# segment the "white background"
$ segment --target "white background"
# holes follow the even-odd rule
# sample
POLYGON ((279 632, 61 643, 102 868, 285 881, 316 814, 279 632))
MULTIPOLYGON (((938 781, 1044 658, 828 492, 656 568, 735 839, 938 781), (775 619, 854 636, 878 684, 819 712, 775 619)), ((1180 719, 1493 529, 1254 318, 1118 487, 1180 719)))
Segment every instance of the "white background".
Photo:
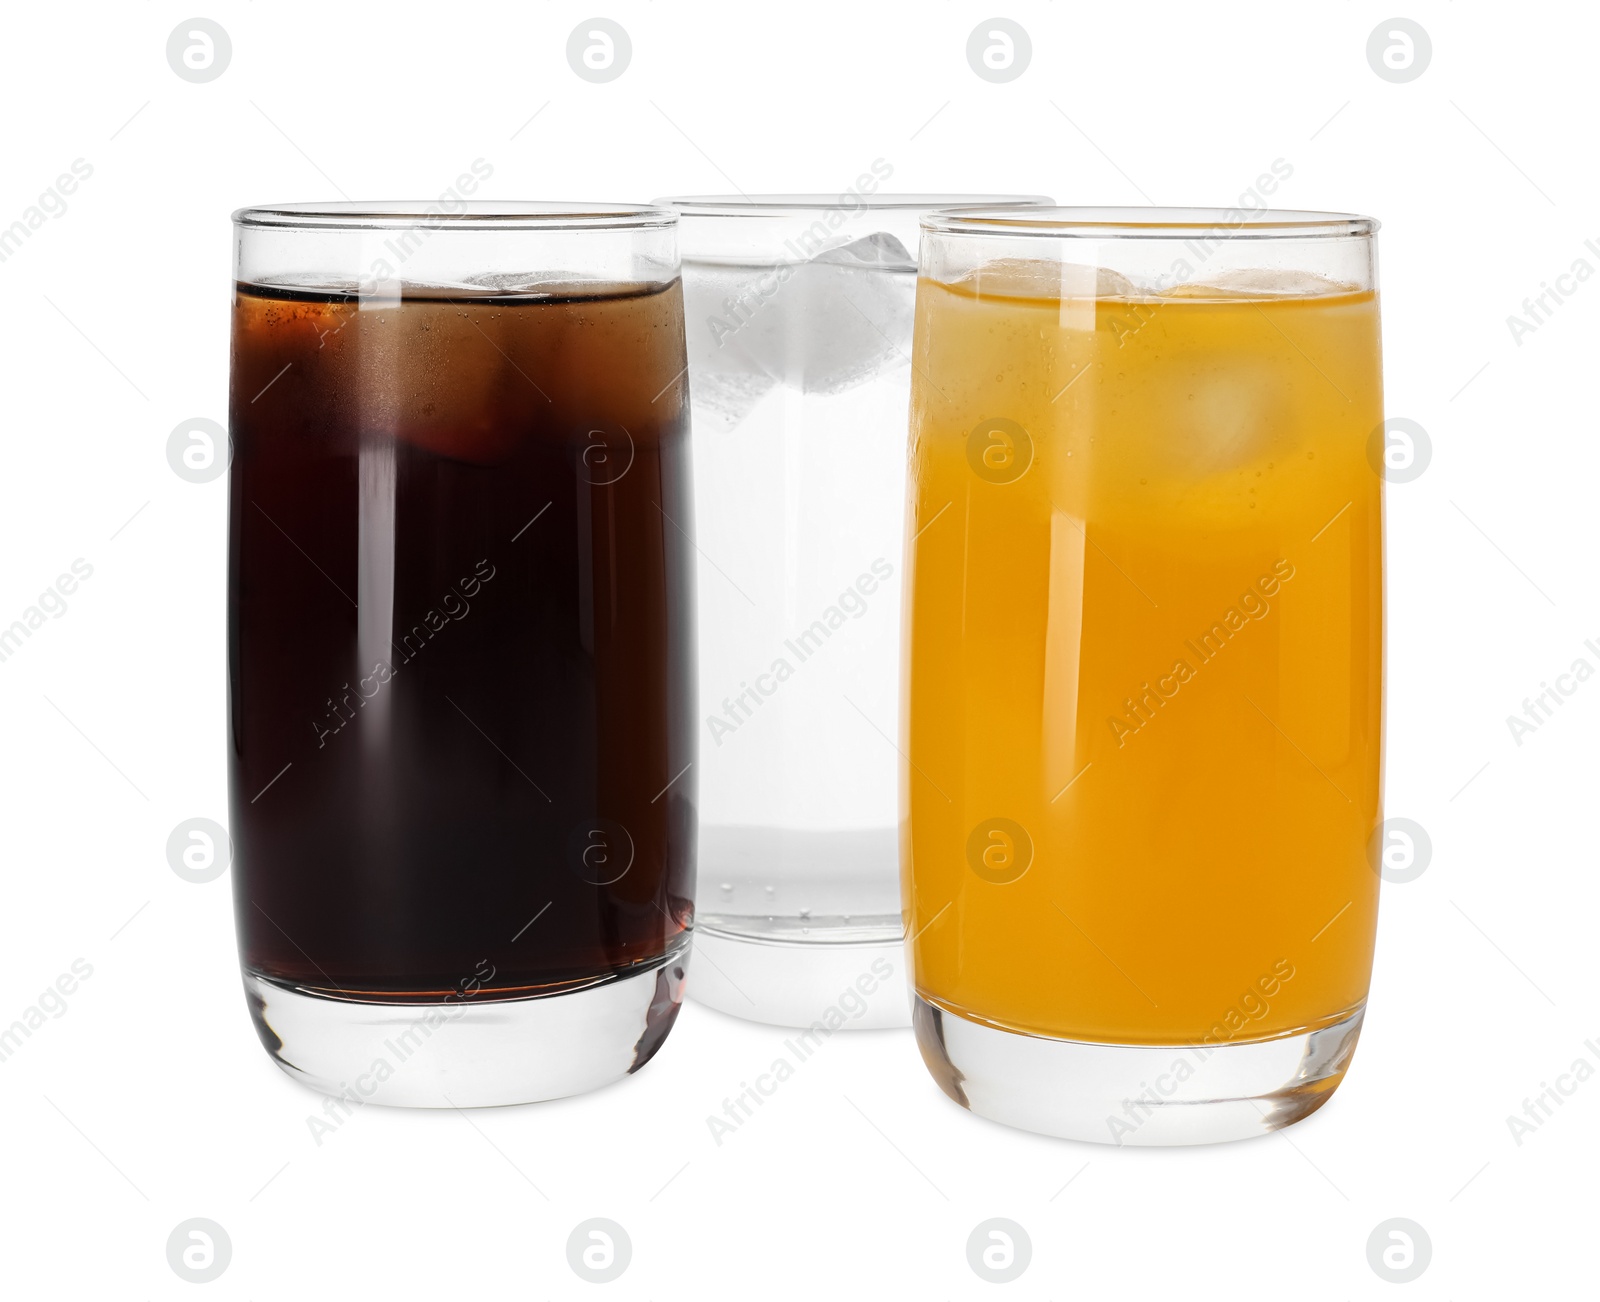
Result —
POLYGON ((1600 283, 1589 281, 1519 347, 1505 319, 1600 239, 1594 144, 1596 13, 1591 7, 1417 3, 1404 11, 1432 35, 1432 65, 1410 84, 1389 84, 1367 64, 1367 36, 1394 11, 1374 5, 1005 3, 1033 37, 1032 65, 1009 85, 981 81, 964 57, 968 34, 994 11, 972 3, 607 4, 634 43, 631 67, 605 86, 580 81, 565 61, 567 34, 594 10, 567 4, 353 4, 213 3, 234 44, 231 66, 209 85, 181 81, 165 61, 168 33, 193 12, 164 3, 6 6, 0 43, 0 226, 18 218, 79 157, 94 173, 0 269, 5 448, 0 470, 0 625, 17 617, 79 556, 95 573, 0 670, 1 1026, 82 957, 94 973, 1 1069, 0 1288, 8 1298, 434 1298, 947 1297, 1324 1297, 1493 1298, 1591 1295, 1600 1079, 1586 1081, 1519 1146, 1505 1120, 1580 1057, 1600 1066, 1594 831, 1596 680, 1519 747, 1504 720, 1597 640, 1594 380, 1600 283), (1434 857, 1417 881, 1385 887, 1371 1009, 1352 1073, 1327 1109, 1280 1136, 1211 1149, 1140 1151, 1052 1142, 975 1120, 937 1092, 905 1031, 835 1037, 719 1148, 705 1120, 777 1056, 784 1033, 687 1006, 663 1053, 640 1075, 589 1098, 464 1116, 365 1109, 317 1146, 304 1119, 321 1104, 271 1065, 250 1029, 237 978, 227 878, 194 886, 167 867, 167 834, 191 816, 224 820, 225 480, 191 485, 168 469, 165 440, 180 420, 225 417, 231 208, 271 200, 431 197, 480 156, 494 166, 488 198, 626 200, 682 191, 839 190, 879 156, 895 167, 889 189, 1043 191, 1071 203, 1230 204, 1280 157, 1294 168, 1276 201, 1380 217, 1389 414, 1420 421, 1434 445, 1426 473, 1389 491, 1388 811, 1426 826, 1434 857), (632 1237, 632 1266, 609 1286, 580 1280, 566 1263, 566 1235, 589 1216, 614 1218, 632 1237), (1015 1219, 1033 1240, 1033 1264, 1015 1284, 987 1284, 967 1267, 967 1234, 994 1215, 1015 1219), (226 1227, 234 1259, 214 1284, 180 1281, 164 1255, 172 1227, 200 1215, 226 1227), (1382 1281, 1366 1262, 1368 1233, 1396 1215, 1425 1227, 1434 1258, 1415 1283, 1382 1281))

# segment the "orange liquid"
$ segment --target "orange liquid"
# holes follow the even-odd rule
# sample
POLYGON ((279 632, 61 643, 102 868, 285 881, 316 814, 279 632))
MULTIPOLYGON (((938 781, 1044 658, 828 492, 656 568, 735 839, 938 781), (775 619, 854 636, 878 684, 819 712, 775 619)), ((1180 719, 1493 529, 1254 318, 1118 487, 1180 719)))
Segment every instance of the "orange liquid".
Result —
POLYGON ((980 1021, 1035 1034, 1109 1043, 1227 1043, 1325 1026, 1364 1002, 1368 987, 1379 883, 1366 851, 1380 815, 1382 648, 1381 480, 1367 461, 1367 438, 1382 418, 1378 306, 1372 292, 1271 299, 1189 294, 1148 300, 1013 297, 922 280, 918 289, 912 425, 902 772, 904 898, 916 990, 931 1002, 980 1021))

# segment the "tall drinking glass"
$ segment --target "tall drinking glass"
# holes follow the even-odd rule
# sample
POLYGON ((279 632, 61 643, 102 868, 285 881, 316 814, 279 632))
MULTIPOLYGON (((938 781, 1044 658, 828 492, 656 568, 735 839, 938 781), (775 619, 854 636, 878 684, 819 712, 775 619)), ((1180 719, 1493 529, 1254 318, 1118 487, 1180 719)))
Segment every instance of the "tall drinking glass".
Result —
POLYGON ((662 200, 680 213, 699 533, 700 759, 700 858, 694 998, 731 1014, 774 1024, 839 1028, 908 1025, 898 873, 896 750, 906 420, 919 218, 949 204, 1049 202, 993 196, 890 195, 875 190, 888 165, 879 164, 844 195, 701 196, 662 200))
POLYGON ((515 1103, 582 1092, 640 1068, 659 1047, 678 1011, 692 916, 695 758, 692 513, 675 214, 645 207, 473 203, 337 204, 251 209, 235 214, 229 570, 229 749, 236 916, 246 993, 262 1043, 289 1075, 345 1101, 440 1107, 515 1103))
POLYGON ((1382 405, 1374 221, 1332 213, 1058 209, 933 216, 924 222, 913 375, 902 786, 907 832, 904 881, 919 1046, 936 1080, 955 1101, 997 1121, 1060 1136, 1121 1144, 1196 1144, 1257 1134, 1300 1120, 1329 1099, 1353 1055, 1368 991, 1379 882, 1368 855, 1379 822, 1382 745, 1382 405))

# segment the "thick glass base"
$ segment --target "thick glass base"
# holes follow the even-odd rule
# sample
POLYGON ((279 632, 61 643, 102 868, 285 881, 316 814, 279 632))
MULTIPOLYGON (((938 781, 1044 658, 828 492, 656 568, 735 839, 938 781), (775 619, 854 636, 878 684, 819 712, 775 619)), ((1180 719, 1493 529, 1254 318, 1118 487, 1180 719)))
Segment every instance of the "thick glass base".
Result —
POLYGON ((806 1027, 819 1022, 831 1029, 903 1028, 910 1025, 910 1006, 905 982, 898 870, 898 833, 896 827, 825 831, 712 824, 700 827, 698 896, 695 920, 698 963, 688 993, 696 1002, 744 1019, 785 1027, 806 1027))
POLYGON ((1161 1146, 1216 1143, 1263 1135, 1305 1118, 1326 1102, 1344 1075, 1358 1040, 1364 1005, 1320 1030, 1272 1039, 1221 1044, 1156 1046, 1104 1044, 1054 1039, 1004 1030, 951 1012, 918 996, 914 999, 913 1018, 919 1047, 930 1072, 948 1096, 977 1114, 1017 1128, 1080 1141, 1120 1145, 1161 1146))
POLYGON ((739 1018, 786 1027, 807 1027, 819 1023, 829 1030, 903 1028, 911 1024, 900 919, 896 916, 870 927, 858 918, 848 930, 834 930, 850 939, 822 939, 823 930, 807 939, 756 930, 736 931, 696 921, 696 972, 689 992, 695 1001, 739 1018))
POLYGON ((494 1001, 485 993, 435 1002, 387 1003, 337 999, 280 984, 246 970, 243 975, 252 1016, 265 1048, 287 1075, 316 1090, 360 1104, 431 1108, 501 1106, 565 1097, 599 1088, 639 1069, 654 1055, 672 1026, 680 1006, 689 949, 687 939, 660 960, 595 984, 542 997, 494 1001))

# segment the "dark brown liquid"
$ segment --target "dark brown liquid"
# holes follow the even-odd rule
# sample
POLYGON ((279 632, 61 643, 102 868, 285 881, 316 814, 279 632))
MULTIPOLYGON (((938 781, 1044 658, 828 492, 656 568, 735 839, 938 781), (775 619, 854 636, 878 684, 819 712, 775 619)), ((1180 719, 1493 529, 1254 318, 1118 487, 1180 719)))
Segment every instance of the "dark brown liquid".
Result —
POLYGON ((237 920, 245 966, 272 980, 354 998, 508 997, 551 992, 650 963, 678 945, 691 920, 695 811, 691 497, 680 287, 585 297, 476 296, 420 290, 384 307, 351 296, 237 286, 233 332, 229 641, 231 807, 237 920))

